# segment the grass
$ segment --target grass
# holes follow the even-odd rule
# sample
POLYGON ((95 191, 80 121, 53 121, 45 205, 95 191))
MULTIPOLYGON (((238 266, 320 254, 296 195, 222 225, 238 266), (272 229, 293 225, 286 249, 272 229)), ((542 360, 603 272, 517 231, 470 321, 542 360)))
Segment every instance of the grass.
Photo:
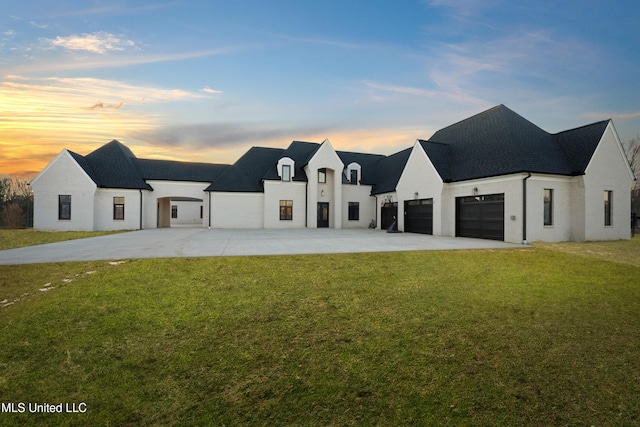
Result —
POLYGON ((135 260, 113 265, 108 262, 48 264, 40 266, 0 266, 0 298, 14 303, 0 309, 0 402, 87 403, 86 414, 0 414, 1 425, 378 425, 615 425, 640 425, 640 268, 632 261, 640 256, 640 239, 629 242, 613 242, 606 250, 613 252, 619 244, 629 262, 610 261, 602 250, 589 247, 587 256, 568 252, 572 245, 530 249, 238 258, 135 260))
POLYGON ((107 234, 119 233, 123 231, 79 232, 75 231, 63 232, 57 232, 35 231, 32 229, 0 229, 0 250, 4 250, 9 249, 63 241, 90 237, 94 237, 107 234))

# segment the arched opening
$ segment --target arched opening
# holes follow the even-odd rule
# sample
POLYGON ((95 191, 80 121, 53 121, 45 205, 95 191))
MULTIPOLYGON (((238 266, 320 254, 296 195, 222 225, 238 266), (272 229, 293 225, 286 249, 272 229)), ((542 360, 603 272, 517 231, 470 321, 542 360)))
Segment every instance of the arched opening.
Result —
POLYGON ((202 227, 204 219, 204 208, 203 199, 190 197, 171 196, 169 197, 158 198, 157 209, 157 228, 202 227))

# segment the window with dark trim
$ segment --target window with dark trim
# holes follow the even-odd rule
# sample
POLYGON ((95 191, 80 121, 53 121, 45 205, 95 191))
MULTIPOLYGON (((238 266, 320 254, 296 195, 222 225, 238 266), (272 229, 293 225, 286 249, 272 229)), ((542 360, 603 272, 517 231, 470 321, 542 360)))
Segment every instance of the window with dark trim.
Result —
POLYGON ((58 220, 71 220, 71 195, 59 195, 59 199, 58 220))
POLYGON ((544 189, 544 226, 553 226, 553 189, 544 189))
POLYGON ((605 190, 604 193, 604 226, 612 226, 612 215, 613 191, 605 190))
POLYGON ((350 181, 352 185, 357 185, 358 177, 358 170, 354 169, 352 169, 350 173, 350 181))
POLYGON ((200 209, 200 219, 204 218, 203 217, 203 207, 201 204, 200 209))
POLYGON ((289 165, 282 165, 282 181, 291 181, 291 166, 289 165))
POLYGON ((291 200, 280 200, 280 220, 292 220, 292 211, 293 201, 291 200))
POLYGON ((113 219, 116 220, 124 220, 124 214, 125 216, 124 207, 124 197, 113 197, 113 219))
POLYGON ((176 205, 171 205, 171 218, 173 219, 177 219, 178 217, 178 206, 176 205))
POLYGON ((326 183, 326 169, 323 168, 318 170, 318 183, 326 183))
POLYGON ((348 220, 359 220, 359 202, 349 202, 348 205, 348 220))

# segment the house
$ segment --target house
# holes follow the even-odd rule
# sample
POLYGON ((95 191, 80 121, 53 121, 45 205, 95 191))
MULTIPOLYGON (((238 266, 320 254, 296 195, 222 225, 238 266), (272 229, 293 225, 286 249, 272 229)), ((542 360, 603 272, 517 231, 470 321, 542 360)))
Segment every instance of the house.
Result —
POLYGON ((64 149, 32 182, 34 201, 34 228, 45 230, 103 230, 187 226, 215 228, 366 228, 372 225, 383 230, 394 224, 399 231, 448 236, 461 236, 503 240, 508 242, 609 240, 630 238, 630 191, 634 178, 611 119, 551 135, 506 107, 500 105, 440 130, 427 140, 418 139, 413 146, 389 156, 335 150, 328 140, 320 143, 293 141, 286 149, 253 147, 232 165, 195 163, 139 159, 119 141, 113 141, 84 156, 64 149))

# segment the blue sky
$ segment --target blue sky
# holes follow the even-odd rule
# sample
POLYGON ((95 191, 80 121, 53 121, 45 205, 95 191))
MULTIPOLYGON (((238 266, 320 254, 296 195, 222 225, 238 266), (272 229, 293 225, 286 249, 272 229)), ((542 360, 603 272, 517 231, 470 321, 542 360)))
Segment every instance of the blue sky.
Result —
POLYGON ((34 174, 65 147, 83 155, 113 139, 120 139, 140 157, 231 163, 252 145, 286 147, 292 140, 321 141, 328 137, 336 149, 389 154, 411 146, 416 138, 428 138, 437 130, 501 103, 548 131, 557 132, 612 117, 622 141, 640 134, 640 4, 624 1, 518 1, 486 0, 366 1, 159 1, 22 1, 3 5, 0 26, 0 173, 34 174))

